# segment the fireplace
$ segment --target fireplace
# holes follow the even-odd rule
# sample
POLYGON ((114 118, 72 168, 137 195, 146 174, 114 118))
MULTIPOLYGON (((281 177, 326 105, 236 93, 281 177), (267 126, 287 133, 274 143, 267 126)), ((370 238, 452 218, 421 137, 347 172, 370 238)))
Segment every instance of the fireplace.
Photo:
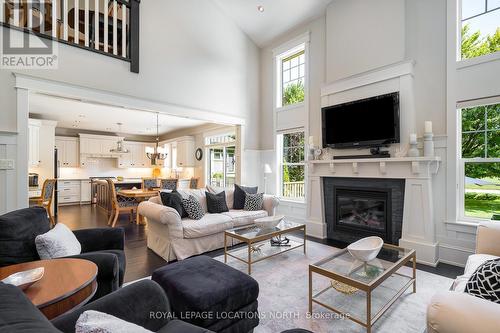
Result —
POLYGON ((324 188, 325 214, 327 226, 327 237, 331 239, 345 243, 351 243, 361 238, 371 236, 380 236, 386 243, 397 244, 401 236, 405 181, 397 179, 370 179, 348 178, 335 178, 324 178, 324 188))

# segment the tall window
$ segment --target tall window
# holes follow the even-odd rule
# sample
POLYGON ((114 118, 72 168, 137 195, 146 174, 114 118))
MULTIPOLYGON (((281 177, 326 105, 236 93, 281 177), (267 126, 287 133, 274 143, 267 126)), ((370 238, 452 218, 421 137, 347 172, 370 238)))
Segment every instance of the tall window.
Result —
POLYGON ((462 136, 460 168, 463 175, 463 215, 467 218, 478 218, 483 219, 500 218, 500 104, 493 104, 461 109, 461 118, 462 136))
POLYGON ((302 102, 304 101, 304 89, 305 67, 305 52, 303 48, 301 50, 286 57, 281 60, 281 84, 282 106, 284 106, 302 102))
POLYGON ((280 196, 293 200, 303 200, 305 196, 305 150, 304 131, 297 131, 293 132, 283 133, 278 135, 278 156, 280 175, 280 196))
POLYGON ((207 184, 218 187, 229 187, 234 186, 236 174, 236 160, 235 156, 236 148, 235 144, 236 136, 232 133, 228 134, 206 137, 205 140, 205 145, 207 153, 207 184))
POLYGON ((461 0, 461 59, 468 59, 500 51, 500 0, 461 0))

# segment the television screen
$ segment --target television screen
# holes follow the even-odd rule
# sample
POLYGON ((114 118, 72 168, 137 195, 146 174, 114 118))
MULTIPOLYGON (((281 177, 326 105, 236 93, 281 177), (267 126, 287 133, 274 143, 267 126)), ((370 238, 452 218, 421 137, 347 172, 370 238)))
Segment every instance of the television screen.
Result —
POLYGON ((393 93, 328 107, 322 108, 323 144, 324 147, 338 148, 367 147, 386 145, 399 142, 400 137, 399 130, 399 92, 393 93))

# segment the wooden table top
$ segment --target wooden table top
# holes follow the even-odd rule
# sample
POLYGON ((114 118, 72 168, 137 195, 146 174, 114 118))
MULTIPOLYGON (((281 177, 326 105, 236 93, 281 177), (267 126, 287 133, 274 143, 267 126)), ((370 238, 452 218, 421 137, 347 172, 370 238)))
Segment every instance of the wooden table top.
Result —
POLYGON ((36 306, 50 319, 70 310, 75 307, 87 301, 92 297, 97 288, 96 278, 98 269, 96 265, 91 261, 80 259, 62 259, 43 260, 30 262, 8 266, 0 268, 0 280, 5 278, 11 274, 40 267, 44 267, 44 275, 40 281, 38 281, 24 291, 26 295, 32 302, 36 306))
POLYGON ((118 190, 117 194, 125 197, 140 198, 158 196, 159 192, 159 189, 149 189, 151 190, 145 189, 124 189, 119 191, 118 190))

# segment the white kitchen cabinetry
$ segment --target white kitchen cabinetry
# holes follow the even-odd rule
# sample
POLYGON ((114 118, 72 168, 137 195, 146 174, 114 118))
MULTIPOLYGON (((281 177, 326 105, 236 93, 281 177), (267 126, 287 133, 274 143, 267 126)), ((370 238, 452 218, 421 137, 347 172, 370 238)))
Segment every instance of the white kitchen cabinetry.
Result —
POLYGON ((123 137, 119 137, 98 135, 83 134, 79 134, 80 138, 80 154, 81 154, 93 157, 117 157, 117 153, 112 153, 110 150, 117 147, 117 142, 124 139, 123 137))
POLYGON ((194 157, 195 143, 194 138, 190 137, 179 138, 176 142, 176 163, 177 167, 195 167, 195 155, 194 157))
POLYGON ((61 137, 57 136, 55 140, 55 145, 58 151, 58 163, 60 167, 79 167, 79 142, 78 138, 68 137, 61 137))
POLYGON ((139 142, 130 142, 124 141, 124 147, 129 150, 129 153, 121 154, 118 160, 118 166, 121 168, 151 168, 151 161, 147 158, 145 150, 147 146, 152 145, 139 142))
POLYGON ((80 201, 83 203, 87 203, 91 202, 91 181, 89 180, 81 180, 80 189, 80 201))
POLYGON ((30 119, 28 127, 29 158, 28 159, 30 167, 37 167, 40 163, 40 130, 41 122, 37 120, 30 119))
POLYGON ((81 199, 81 180, 59 180, 58 183, 58 204, 71 204, 80 203, 81 199))

